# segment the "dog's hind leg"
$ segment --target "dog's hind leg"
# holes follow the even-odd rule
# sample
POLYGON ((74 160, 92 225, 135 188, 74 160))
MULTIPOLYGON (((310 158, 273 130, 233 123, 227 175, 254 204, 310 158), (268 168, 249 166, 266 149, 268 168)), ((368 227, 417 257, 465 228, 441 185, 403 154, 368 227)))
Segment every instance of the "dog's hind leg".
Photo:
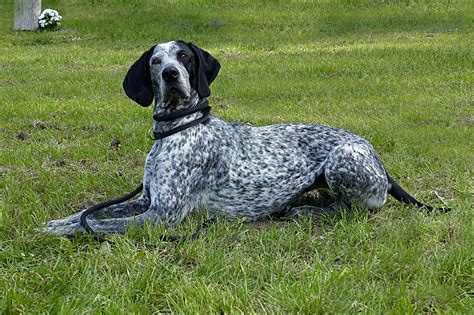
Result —
POLYGON ((379 158, 370 144, 361 139, 342 144, 329 154, 324 166, 324 174, 329 188, 336 196, 340 201, 346 204, 368 209, 374 209, 379 208, 385 203, 389 186, 387 175, 379 158))

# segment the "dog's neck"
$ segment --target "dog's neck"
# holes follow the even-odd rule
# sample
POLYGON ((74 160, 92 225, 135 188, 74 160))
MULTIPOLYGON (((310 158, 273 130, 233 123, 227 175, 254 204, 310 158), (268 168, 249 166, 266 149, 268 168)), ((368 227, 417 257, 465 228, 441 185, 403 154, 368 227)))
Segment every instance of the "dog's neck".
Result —
MULTIPOLYGON (((197 93, 193 93, 189 98, 185 100, 181 100, 175 103, 166 102, 162 101, 156 102, 153 116, 158 118, 180 112, 185 110, 194 108, 201 105, 203 101, 206 101, 206 99, 200 99, 197 93)), ((188 114, 178 118, 170 120, 164 121, 155 121, 153 129, 153 132, 166 132, 173 129, 184 125, 203 117, 202 111, 196 111, 196 112, 188 114)))

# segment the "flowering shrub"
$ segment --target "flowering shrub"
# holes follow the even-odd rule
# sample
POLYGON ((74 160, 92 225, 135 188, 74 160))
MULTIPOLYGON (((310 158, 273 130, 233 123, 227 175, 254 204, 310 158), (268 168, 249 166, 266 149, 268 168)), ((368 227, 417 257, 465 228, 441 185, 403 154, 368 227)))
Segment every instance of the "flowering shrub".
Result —
POLYGON ((52 9, 44 9, 40 15, 38 20, 39 28, 42 30, 49 30, 53 31, 58 30, 61 28, 61 23, 62 17, 56 10, 52 9))

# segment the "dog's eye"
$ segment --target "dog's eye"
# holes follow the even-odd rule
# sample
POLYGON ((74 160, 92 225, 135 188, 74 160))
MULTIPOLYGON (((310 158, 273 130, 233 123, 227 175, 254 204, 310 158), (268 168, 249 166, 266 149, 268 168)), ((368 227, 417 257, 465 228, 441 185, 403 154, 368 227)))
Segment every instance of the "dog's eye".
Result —
POLYGON ((186 53, 182 52, 178 53, 178 56, 177 56, 179 60, 184 60, 188 57, 186 53))
POLYGON ((161 64, 161 60, 157 58, 156 58, 152 60, 152 64, 155 65, 161 64))

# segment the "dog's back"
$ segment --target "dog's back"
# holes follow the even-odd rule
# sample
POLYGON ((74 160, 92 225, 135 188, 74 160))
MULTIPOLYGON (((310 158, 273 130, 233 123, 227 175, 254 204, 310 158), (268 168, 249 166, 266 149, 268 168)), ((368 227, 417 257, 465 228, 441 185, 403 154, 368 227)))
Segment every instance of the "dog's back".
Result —
POLYGON ((362 138, 346 130, 322 125, 298 124, 280 124, 261 127, 256 127, 228 122, 212 117, 209 123, 203 126, 203 131, 200 136, 207 139, 212 138, 211 158, 214 159, 213 166, 206 175, 207 182, 203 192, 204 207, 212 212, 224 212, 226 216, 235 217, 245 216, 256 219, 264 217, 274 212, 279 212, 292 200, 314 184, 315 180, 322 173, 322 166, 330 152, 343 143, 362 138))

